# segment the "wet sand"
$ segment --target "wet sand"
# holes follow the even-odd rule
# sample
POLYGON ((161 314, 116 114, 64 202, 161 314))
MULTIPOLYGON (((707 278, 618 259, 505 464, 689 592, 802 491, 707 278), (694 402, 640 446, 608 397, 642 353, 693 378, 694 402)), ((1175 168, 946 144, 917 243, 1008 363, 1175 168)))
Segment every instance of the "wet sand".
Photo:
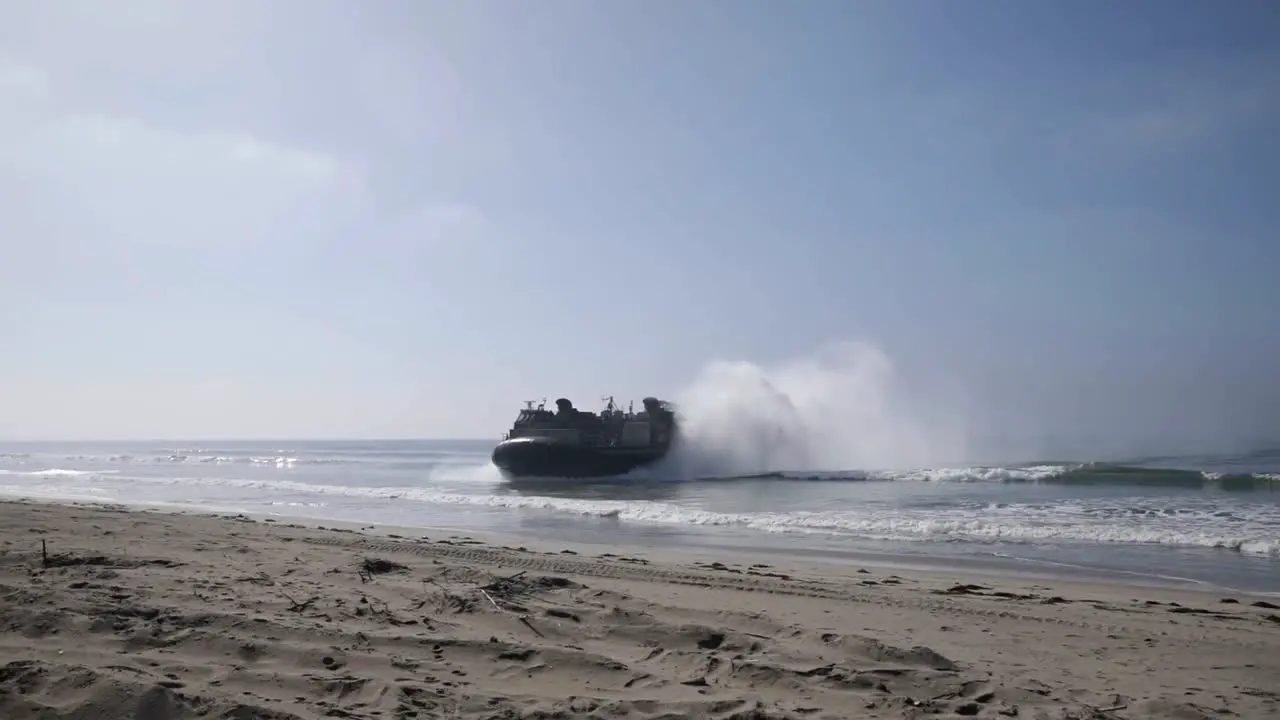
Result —
POLYGON ((637 548, 515 547, 437 532, 376 534, 246 518, 4 501, 0 511, 0 717, 167 720, 171 718, 741 718, 1260 718, 1280 715, 1280 600, 1242 595, 993 576, 873 569, 717 553, 697 557, 637 548))

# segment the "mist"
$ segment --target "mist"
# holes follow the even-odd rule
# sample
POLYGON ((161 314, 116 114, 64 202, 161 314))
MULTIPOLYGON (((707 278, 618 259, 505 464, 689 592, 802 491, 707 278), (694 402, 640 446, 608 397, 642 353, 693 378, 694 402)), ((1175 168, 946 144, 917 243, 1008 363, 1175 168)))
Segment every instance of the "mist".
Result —
POLYGON ((791 471, 890 470, 1063 461, 1125 461, 1146 457, 1249 452, 1275 446, 1275 408, 1280 406, 1277 385, 1261 383, 1263 358, 1237 355, 1206 362, 1195 354, 1174 355, 1153 366, 1114 356, 1055 371, 1041 366, 1036 355, 1024 352, 1012 363, 995 362, 981 369, 941 353, 923 366, 902 364, 880 345, 864 341, 841 341, 770 366, 738 359, 709 362, 676 397, 683 422, 683 435, 662 473, 685 478, 791 471))
POLYGON ((716 476, 798 470, 881 469, 919 468, 962 462, 970 457, 969 436, 971 422, 962 404, 950 397, 932 396, 903 376, 887 352, 869 342, 845 341, 829 345, 771 367, 744 361, 715 361, 706 366, 676 398, 683 423, 682 437, 666 469, 685 476, 716 476))

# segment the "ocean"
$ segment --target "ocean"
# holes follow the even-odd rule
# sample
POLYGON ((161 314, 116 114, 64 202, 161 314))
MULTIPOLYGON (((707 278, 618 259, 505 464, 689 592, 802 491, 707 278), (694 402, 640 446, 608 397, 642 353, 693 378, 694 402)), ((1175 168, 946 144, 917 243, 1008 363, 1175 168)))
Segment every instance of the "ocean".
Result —
POLYGON ((681 478, 656 469, 627 478, 577 484, 563 482, 509 483, 487 462, 493 441, 301 441, 0 444, 0 496, 182 508, 481 533, 500 532, 544 540, 677 547, 684 550, 751 549, 861 562, 876 560, 934 568, 1001 568, 1089 578, 1213 586, 1255 592, 1280 593, 1280 449, 1235 456, 1137 458, 1126 462, 1049 461, 1017 465, 681 478))

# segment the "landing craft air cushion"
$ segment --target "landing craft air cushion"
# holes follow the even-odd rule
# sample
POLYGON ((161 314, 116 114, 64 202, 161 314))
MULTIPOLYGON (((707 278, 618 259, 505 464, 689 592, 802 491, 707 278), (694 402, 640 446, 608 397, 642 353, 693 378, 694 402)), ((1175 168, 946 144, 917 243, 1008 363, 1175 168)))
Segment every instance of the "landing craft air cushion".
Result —
POLYGON ((666 456, 677 436, 678 428, 675 409, 672 404, 653 397, 643 398, 643 411, 621 410, 609 396, 605 409, 599 414, 577 410, 567 398, 556 400, 557 411, 545 410, 545 402, 536 406, 531 401, 521 410, 510 430, 492 452, 492 462, 507 478, 550 477, 575 478, 604 477, 623 474, 636 468, 656 462, 666 456))

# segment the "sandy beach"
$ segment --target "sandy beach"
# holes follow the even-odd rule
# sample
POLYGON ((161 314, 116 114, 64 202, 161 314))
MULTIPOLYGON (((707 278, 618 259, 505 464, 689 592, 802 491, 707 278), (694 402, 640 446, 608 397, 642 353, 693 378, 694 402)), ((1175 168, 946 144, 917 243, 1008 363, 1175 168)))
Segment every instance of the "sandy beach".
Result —
POLYGON ((165 720, 171 718, 788 718, 1266 718, 1280 714, 1280 601, 1242 595, 1011 578, 918 573, 717 555, 693 558, 631 548, 514 547, 437 532, 418 536, 330 529, 290 522, 83 506, 3 502, 0 510, 0 717, 165 720))

